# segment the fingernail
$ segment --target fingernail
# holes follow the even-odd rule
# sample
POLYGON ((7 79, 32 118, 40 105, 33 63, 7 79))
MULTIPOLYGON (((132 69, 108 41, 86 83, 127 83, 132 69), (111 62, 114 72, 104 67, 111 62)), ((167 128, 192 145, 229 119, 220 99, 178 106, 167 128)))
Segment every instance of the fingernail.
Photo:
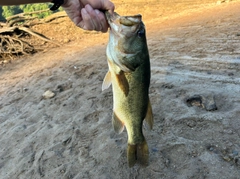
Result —
POLYGON ((97 15, 101 13, 100 12, 97 8, 95 11, 97 15))
POLYGON ((93 9, 88 3, 85 7, 85 9, 89 12, 93 10, 93 9))
POLYGON ((87 12, 85 8, 81 8, 83 9, 81 10, 83 14, 87 14, 87 12))
POLYGON ((113 10, 108 10, 108 11, 112 16, 114 12, 113 10))

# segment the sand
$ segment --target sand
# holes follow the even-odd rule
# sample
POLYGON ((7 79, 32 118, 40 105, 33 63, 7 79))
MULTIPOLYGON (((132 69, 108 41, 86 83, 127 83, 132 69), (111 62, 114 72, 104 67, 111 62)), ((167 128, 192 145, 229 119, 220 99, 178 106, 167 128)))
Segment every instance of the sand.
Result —
POLYGON ((142 2, 116 1, 116 11, 124 15, 130 13, 142 13, 147 30, 148 45, 151 58, 152 76, 150 90, 150 99, 152 104, 154 117, 154 126, 152 131, 144 128, 144 132, 149 146, 150 153, 149 166, 145 168, 137 165, 129 169, 127 165, 126 153, 127 139, 126 130, 119 135, 114 132, 111 124, 112 106, 112 89, 102 92, 101 85, 107 69, 107 64, 105 51, 108 38, 108 34, 94 33, 86 34, 88 38, 77 40, 32 56, 19 59, 0 68, 0 179, 80 179, 84 178, 109 179, 141 178, 184 179, 240 179, 240 94, 240 32, 239 28, 240 6, 240 1, 223 2, 211 1, 211 3, 190 1, 180 1, 171 7, 168 1, 149 1, 141 7, 142 2), (46 99, 41 96, 48 90, 52 91, 54 96, 46 99))

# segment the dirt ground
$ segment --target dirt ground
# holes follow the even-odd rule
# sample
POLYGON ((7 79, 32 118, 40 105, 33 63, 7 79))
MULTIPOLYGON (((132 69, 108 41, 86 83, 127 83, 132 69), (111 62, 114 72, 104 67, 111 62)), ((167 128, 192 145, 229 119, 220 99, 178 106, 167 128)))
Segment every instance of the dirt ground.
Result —
POLYGON ((66 18, 60 19, 49 26, 35 26, 37 30, 60 43, 60 47, 50 48, 41 53, 15 60, 0 67, 0 178, 7 179, 49 179, 73 179, 91 178, 116 179, 132 178, 191 179, 240 179, 240 173, 240 79, 240 1, 217 1, 209 0, 197 1, 193 0, 153 1, 140 0, 136 2, 121 0, 115 2, 117 12, 123 15, 142 13, 146 27, 152 74, 150 90, 150 99, 152 104, 154 117, 154 126, 152 131, 144 129, 150 152, 149 167, 143 168, 137 165, 129 170, 126 157, 127 137, 126 130, 119 135, 115 133, 111 125, 112 105, 112 89, 102 92, 101 85, 107 69, 107 64, 105 51, 108 38, 108 33, 87 32, 77 28, 66 18), (46 100, 41 96, 48 90, 54 92, 55 96, 46 100))

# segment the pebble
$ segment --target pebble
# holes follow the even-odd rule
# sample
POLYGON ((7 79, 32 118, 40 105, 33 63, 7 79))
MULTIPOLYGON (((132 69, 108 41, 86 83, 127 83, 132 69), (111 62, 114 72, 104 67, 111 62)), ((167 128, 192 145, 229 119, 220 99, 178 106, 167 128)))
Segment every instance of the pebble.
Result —
POLYGON ((61 173, 65 173, 65 169, 61 169, 60 171, 61 173))
POLYGON ((224 160, 229 162, 230 160, 231 162, 231 158, 228 156, 223 156, 223 158, 224 160))
POLYGON ((8 60, 4 60, 3 63, 6 64, 10 62, 8 60))
POLYGON ((152 148, 152 152, 158 152, 158 149, 156 148, 152 148))
POLYGON ((67 39, 67 38, 62 41, 65 43, 71 42, 70 41, 70 39, 67 39))
POLYGON ((54 97, 55 95, 55 93, 49 90, 48 90, 41 96, 45 99, 49 99, 54 97))
POLYGON ((238 155, 238 151, 232 151, 233 156, 237 156, 238 155))

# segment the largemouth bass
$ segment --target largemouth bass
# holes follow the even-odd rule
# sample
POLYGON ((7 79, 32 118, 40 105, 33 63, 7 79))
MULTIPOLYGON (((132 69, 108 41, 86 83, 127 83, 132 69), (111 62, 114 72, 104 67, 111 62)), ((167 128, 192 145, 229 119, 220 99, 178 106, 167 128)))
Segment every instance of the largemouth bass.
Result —
POLYGON ((106 75, 102 86, 102 90, 107 89, 112 83, 113 97, 113 111, 112 122, 114 129, 117 133, 121 133, 124 129, 125 125, 128 136, 128 142, 127 155, 129 168, 130 167, 134 166, 137 161, 144 166, 148 165, 149 152, 147 143, 143 134, 142 128, 144 119, 149 125, 151 129, 153 125, 152 108, 149 100, 150 70, 150 65, 149 56, 145 32, 145 27, 142 21, 141 15, 129 16, 121 16, 116 13, 111 14, 106 11, 106 15, 110 28, 110 34, 106 52, 108 60, 108 64, 109 70, 106 75))

